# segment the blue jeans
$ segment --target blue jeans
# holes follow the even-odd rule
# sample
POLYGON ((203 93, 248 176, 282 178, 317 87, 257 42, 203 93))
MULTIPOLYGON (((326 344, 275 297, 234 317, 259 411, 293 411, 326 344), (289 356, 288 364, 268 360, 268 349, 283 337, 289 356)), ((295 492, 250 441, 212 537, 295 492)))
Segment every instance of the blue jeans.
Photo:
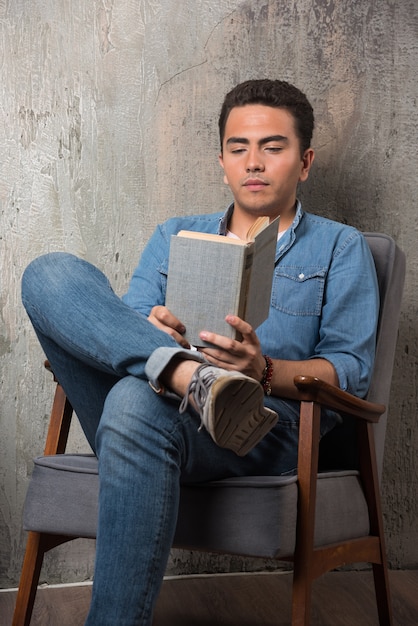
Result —
POLYGON ((200 419, 193 410, 179 415, 177 399, 154 394, 147 379, 155 380, 173 356, 199 359, 199 355, 179 347, 169 335, 159 330, 115 295, 104 275, 91 264, 65 253, 54 253, 38 258, 29 265, 22 278, 22 300, 45 352, 57 377, 74 407, 90 445, 98 456, 100 483, 97 547, 92 602, 86 625, 91 626, 151 625, 154 606, 164 574, 175 529, 181 483, 193 483, 240 475, 277 475, 294 470, 297 463, 298 403, 270 397, 266 399, 266 404, 278 412, 280 419, 274 429, 246 457, 239 457, 229 450, 219 448, 205 430, 198 431, 200 419))

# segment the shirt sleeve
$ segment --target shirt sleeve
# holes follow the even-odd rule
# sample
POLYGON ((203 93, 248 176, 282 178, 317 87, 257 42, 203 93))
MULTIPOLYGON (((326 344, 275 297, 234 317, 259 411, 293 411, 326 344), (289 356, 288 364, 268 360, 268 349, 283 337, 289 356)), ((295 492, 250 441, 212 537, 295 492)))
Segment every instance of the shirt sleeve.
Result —
POLYGON ((314 356, 328 359, 335 367, 341 388, 357 395, 364 396, 368 390, 374 361, 379 302, 378 287, 374 262, 367 242, 362 234, 357 231, 354 231, 335 249, 327 277, 321 319, 319 339, 314 356))
POLYGON ((163 226, 159 225, 149 240, 142 254, 139 262, 132 276, 127 292, 122 299, 126 304, 145 316, 148 317, 153 307, 157 305, 164 305, 165 300, 169 247, 169 236, 163 226))

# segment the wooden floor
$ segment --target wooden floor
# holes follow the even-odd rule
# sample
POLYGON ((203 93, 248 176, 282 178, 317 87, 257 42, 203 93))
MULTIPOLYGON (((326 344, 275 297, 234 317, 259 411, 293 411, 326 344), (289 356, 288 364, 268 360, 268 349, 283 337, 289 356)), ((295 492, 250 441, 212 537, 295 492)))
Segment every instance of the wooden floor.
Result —
MULTIPOLYGON (((155 613, 154 626, 286 626, 290 624, 290 609, 291 575, 287 573, 256 574, 186 577, 165 580, 155 613)), ((355 572, 331 572, 315 582, 311 626, 373 626, 378 624, 371 571, 355 572)), ((31 626, 82 626, 88 609, 91 586, 52 587, 39 589, 31 626)), ((418 570, 410 571, 391 571, 390 576, 395 626, 418 626, 418 570)), ((0 592, 0 626, 10 626, 14 607, 15 591, 0 592)))

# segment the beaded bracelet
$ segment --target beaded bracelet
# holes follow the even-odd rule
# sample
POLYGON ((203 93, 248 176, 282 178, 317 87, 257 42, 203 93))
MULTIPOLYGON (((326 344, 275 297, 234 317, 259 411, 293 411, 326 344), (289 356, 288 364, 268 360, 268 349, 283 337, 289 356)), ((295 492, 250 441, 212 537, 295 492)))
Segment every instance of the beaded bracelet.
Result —
POLYGON ((267 355, 263 355, 266 363, 266 365, 263 371, 262 377, 260 382, 266 395, 270 396, 272 391, 271 382, 273 374, 273 362, 271 358, 267 355))

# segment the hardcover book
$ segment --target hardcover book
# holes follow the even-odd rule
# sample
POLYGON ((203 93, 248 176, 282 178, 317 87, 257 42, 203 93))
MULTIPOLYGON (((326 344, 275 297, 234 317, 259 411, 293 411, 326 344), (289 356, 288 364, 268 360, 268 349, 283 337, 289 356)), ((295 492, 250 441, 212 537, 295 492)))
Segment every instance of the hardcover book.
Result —
POLYGON ((225 236, 184 230, 171 237, 166 298, 166 306, 186 327, 185 337, 191 345, 198 347, 211 345, 199 338, 199 332, 205 330, 226 336, 241 341, 241 335, 225 321, 225 317, 230 314, 238 316, 248 322, 255 329, 268 317, 270 304, 279 218, 269 223, 269 217, 259 217, 248 231, 246 240, 237 239, 225 236))

